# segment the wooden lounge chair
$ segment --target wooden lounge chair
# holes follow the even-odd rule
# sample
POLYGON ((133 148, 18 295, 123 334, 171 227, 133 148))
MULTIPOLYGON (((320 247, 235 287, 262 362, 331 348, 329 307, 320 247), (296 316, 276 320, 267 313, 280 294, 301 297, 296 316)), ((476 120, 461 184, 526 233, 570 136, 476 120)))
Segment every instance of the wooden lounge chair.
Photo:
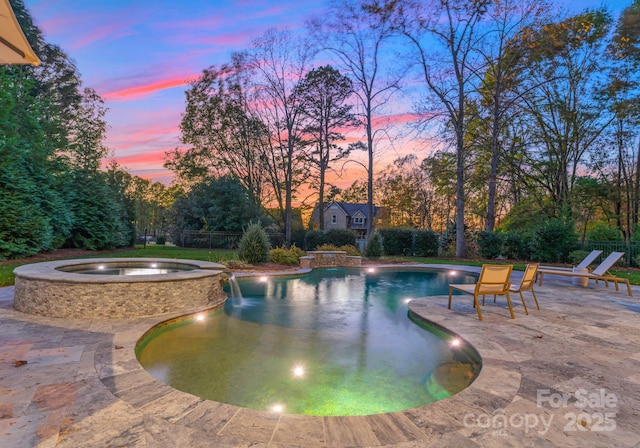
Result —
POLYGON ((478 299, 479 296, 483 296, 483 304, 485 295, 505 295, 507 300, 511 316, 514 320, 515 317, 510 299, 509 292, 510 284, 509 280, 513 265, 494 265, 484 264, 478 282, 474 284, 449 284, 449 299, 448 308, 451 309, 452 292, 455 290, 474 296, 474 306, 477 311, 479 320, 483 320, 478 299))
POLYGON ((531 291, 533 297, 536 305, 537 309, 540 310, 539 304, 536 296, 534 290, 534 286, 539 266, 538 264, 528 264, 524 273, 521 281, 519 285, 510 285, 510 292, 515 292, 519 293, 521 298, 524 309, 526 314, 528 314, 528 310, 526 306, 522 292, 527 290, 531 291))
POLYGON ((575 271, 573 270, 579 271, 583 271, 590 268, 589 267, 603 251, 599 250, 592 250, 576 267, 565 267, 543 266, 539 266, 539 269, 560 270, 575 271))
POLYGON ((631 286, 628 279, 614 276, 607 271, 625 254, 622 252, 612 252, 606 259, 591 272, 576 272, 551 268, 538 268, 539 285, 541 285, 545 274, 575 277, 579 278, 592 279, 596 281, 601 280, 605 281, 605 286, 608 287, 608 282, 613 282, 617 291, 619 290, 618 283, 623 283, 627 285, 628 292, 629 296, 632 296, 631 286))

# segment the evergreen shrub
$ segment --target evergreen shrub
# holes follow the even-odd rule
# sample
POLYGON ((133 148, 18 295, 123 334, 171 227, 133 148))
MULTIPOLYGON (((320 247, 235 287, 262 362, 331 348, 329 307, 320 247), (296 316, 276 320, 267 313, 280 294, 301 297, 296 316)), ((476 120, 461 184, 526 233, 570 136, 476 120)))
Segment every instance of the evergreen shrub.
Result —
POLYGON ((325 232, 320 230, 311 230, 306 233, 304 240, 304 246, 307 251, 314 251, 319 246, 325 243, 325 232))
POLYGON ((269 258, 270 243, 267 235, 261 224, 259 222, 249 223, 245 229, 239 245, 238 255, 241 261, 253 264, 267 262, 269 258))
POLYGON ((425 257, 438 256, 439 236, 437 232, 430 230, 414 230, 412 237, 412 247, 411 251, 414 256, 425 257))
POLYGON ((347 245, 356 246, 356 237, 354 232, 348 229, 329 229, 324 232, 324 243, 332 244, 339 247, 347 245))
POLYGON ((578 238, 575 229, 574 223, 570 220, 565 220, 561 218, 557 218, 542 223, 534 232, 532 239, 532 258, 535 260, 548 263, 567 262, 569 258, 569 253, 578 248, 578 238))
POLYGON ((495 232, 490 232, 482 231, 477 234, 477 243, 480 257, 487 259, 496 259, 498 256, 503 255, 503 248, 504 238, 503 234, 495 232))
POLYGON ((410 255, 413 241, 412 229, 396 228, 378 229, 383 242, 383 250, 386 255, 395 256, 405 256, 410 255))
POLYGON ((375 231, 371 236, 368 241, 364 251, 364 256, 367 258, 380 258, 383 254, 383 239, 379 232, 375 231))

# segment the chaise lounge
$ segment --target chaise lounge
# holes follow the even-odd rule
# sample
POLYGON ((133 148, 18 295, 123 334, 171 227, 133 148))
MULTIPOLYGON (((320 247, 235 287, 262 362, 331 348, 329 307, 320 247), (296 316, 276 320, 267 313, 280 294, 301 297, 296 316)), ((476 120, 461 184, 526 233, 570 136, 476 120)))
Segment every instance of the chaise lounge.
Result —
POLYGON ((623 283, 627 285, 628 295, 632 296, 631 286, 628 279, 614 276, 607 271, 625 254, 622 252, 612 252, 606 259, 591 272, 576 272, 567 270, 548 267, 538 269, 539 286, 541 285, 545 274, 552 275, 565 276, 588 279, 592 279, 596 281, 601 280, 605 282, 605 286, 608 287, 608 282, 613 282, 617 291, 619 290, 618 283, 623 283))
POLYGON ((557 270, 574 271, 581 271, 588 270, 590 265, 593 263, 602 252, 601 250, 593 250, 577 265, 574 267, 564 267, 546 266, 540 265, 539 269, 557 270))

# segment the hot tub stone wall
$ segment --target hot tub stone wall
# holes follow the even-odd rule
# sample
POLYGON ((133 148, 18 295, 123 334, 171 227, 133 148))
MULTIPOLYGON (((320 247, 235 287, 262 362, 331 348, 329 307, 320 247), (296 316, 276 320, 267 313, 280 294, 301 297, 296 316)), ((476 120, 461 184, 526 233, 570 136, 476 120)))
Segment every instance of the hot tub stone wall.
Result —
POLYGON ((56 283, 33 280, 26 281, 16 278, 14 308, 22 312, 53 317, 72 318, 126 318, 153 315, 173 311, 187 310, 218 305, 226 299, 220 280, 212 277, 174 282, 151 282, 127 284, 86 284, 56 283))
POLYGON ((178 311, 189 311, 216 306, 227 300, 221 285, 227 280, 227 273, 215 270, 202 270, 179 273, 175 277, 157 276, 130 276, 124 281, 118 281, 112 276, 100 276, 106 281, 90 280, 82 274, 73 274, 53 272, 50 278, 39 278, 31 272, 26 275, 16 274, 14 296, 14 308, 22 312, 52 317, 71 318, 126 318, 146 316, 178 311), (68 280, 63 277, 72 275, 80 279, 78 281, 68 280))

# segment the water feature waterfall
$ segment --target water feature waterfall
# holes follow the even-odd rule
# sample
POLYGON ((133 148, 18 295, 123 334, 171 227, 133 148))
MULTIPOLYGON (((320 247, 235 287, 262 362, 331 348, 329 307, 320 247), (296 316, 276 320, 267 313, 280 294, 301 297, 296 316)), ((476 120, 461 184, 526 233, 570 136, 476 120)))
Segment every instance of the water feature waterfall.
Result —
POLYGON ((242 301, 242 294, 237 280, 234 274, 231 274, 228 279, 230 290, 230 297, 234 305, 240 305, 242 301))

